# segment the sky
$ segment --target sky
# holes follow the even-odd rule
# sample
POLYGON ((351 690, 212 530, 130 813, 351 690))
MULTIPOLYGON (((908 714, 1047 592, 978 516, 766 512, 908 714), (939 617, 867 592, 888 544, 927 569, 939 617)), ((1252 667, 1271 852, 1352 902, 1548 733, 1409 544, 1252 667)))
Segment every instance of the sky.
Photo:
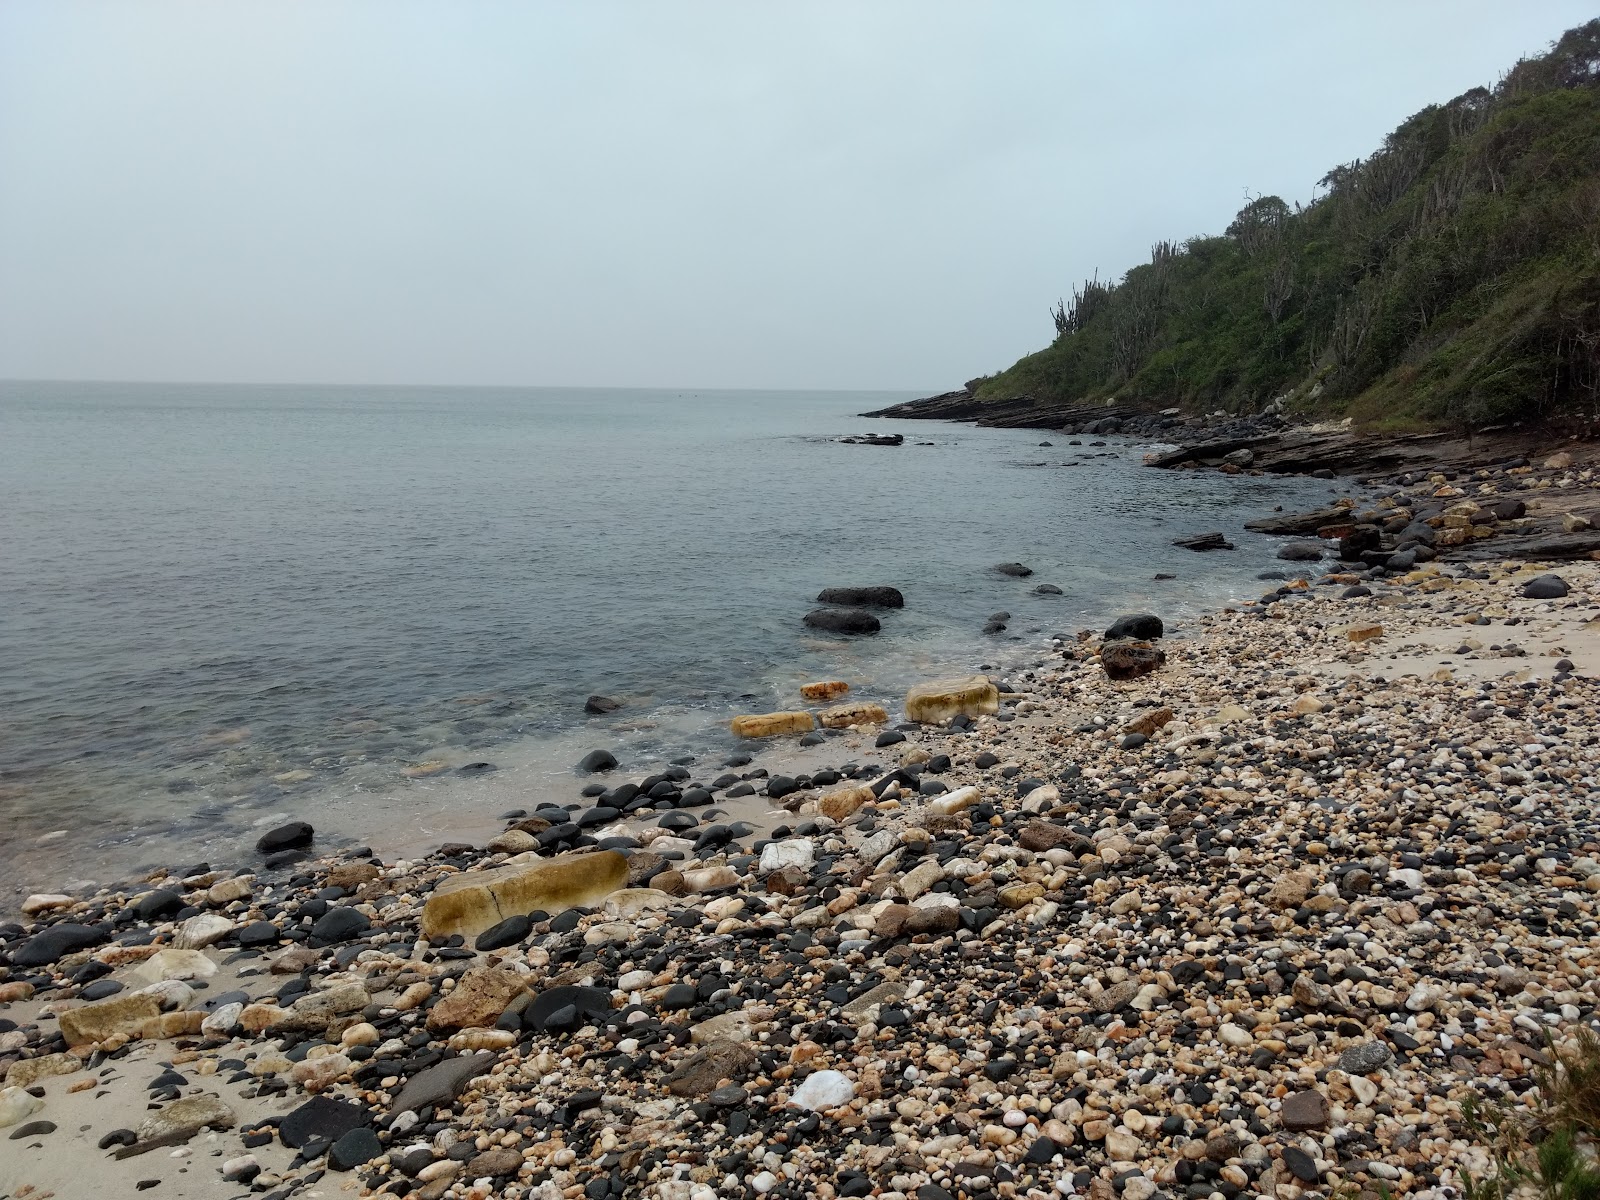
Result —
POLYGON ((1343 0, 1339 3, 848 0, 792 4, 641 0, 104 2, 0 0, 0 378, 647 387, 948 390, 1049 343, 1051 305, 1090 273, 1117 278, 1161 239, 1221 232, 1250 193, 1308 202, 1328 167, 1368 154, 1406 115, 1484 83, 1596 13, 1591 1, 1343 0))

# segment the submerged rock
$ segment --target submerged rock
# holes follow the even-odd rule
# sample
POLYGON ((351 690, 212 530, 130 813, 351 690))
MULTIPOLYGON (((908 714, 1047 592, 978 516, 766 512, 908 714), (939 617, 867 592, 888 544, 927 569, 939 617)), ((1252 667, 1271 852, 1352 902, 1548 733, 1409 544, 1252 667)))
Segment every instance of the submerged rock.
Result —
POLYGON ((819 603, 852 607, 863 607, 900 608, 904 606, 904 596, 898 589, 889 586, 878 585, 859 587, 837 587, 824 589, 816 598, 819 603))
POLYGON ((838 609, 816 609, 806 614, 802 621, 807 626, 832 632, 856 635, 864 635, 878 632, 881 627, 879 619, 863 609, 855 608, 838 609))

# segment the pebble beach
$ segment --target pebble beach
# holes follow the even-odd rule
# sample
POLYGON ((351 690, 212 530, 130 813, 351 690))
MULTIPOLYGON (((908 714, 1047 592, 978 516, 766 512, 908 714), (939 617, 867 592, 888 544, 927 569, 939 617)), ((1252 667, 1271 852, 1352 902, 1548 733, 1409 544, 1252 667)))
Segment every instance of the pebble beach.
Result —
POLYGON ((0 932, 0 1198, 183 1197, 653 1198, 822 1197, 1191 1200, 1399 1195, 1444 1200, 1488 1165, 1472 1107, 1534 1103, 1539 1069, 1596 1014, 1600 845, 1593 787, 1600 756, 1600 564, 1503 561, 1306 570, 1260 597, 1173 628, 1134 625, 1135 642, 1091 630, 1050 640, 1027 670, 933 687, 933 707, 839 691, 818 734, 750 739, 748 752, 631 780, 609 771, 568 807, 508 812, 503 833, 399 860, 360 848, 322 856, 310 824, 272 831, 252 863, 184 866, 85 894, 35 894, 0 932))

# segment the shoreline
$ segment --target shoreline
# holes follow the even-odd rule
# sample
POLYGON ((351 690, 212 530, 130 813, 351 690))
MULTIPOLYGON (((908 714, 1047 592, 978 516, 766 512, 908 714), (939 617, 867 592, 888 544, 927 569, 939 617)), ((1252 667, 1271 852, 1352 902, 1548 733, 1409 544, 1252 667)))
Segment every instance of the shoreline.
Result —
MULTIPOLYGON (((347 855, 220 879, 152 880, 150 893, 67 901, 40 918, 105 926, 112 941, 5 973, 0 1062, 44 1097, 23 1120, 52 1123, 0 1152, 0 1193, 127 1194, 145 1178, 164 1196, 353 1194, 361 1184, 415 1196, 730 1195, 1040 1196, 1079 1192, 1144 1200, 1208 1183, 1215 1194, 1293 1197, 1333 1185, 1434 1196, 1477 1159, 1452 1124, 1467 1093, 1524 1098, 1543 1041, 1594 1017, 1600 830, 1583 776, 1595 767, 1600 566, 1562 567, 1571 596, 1548 602, 1518 597, 1533 570, 1430 565, 1410 575, 1285 587, 1196 621, 1195 637, 1164 641, 1166 665, 1129 683, 1106 679, 1093 640, 1061 642, 1056 662, 1013 675, 1017 694, 968 733, 921 726, 879 749, 875 729, 760 751, 765 770, 803 773, 867 762, 907 774, 840 824, 751 796, 707 808, 688 808, 695 839, 633 850, 629 874, 677 890, 611 893, 489 952, 417 940, 417 923, 437 882, 530 853, 538 835, 381 865, 347 855), (153 974, 207 974, 202 987, 157 983, 172 1010, 109 1055, 61 1046, 60 1019, 108 977, 137 992, 154 943, 201 945, 157 960, 153 974), (216 1130, 119 1161, 98 1140, 144 1121, 155 1077, 164 1112, 206 1093, 216 1130), (339 1162, 373 1152, 349 1173, 328 1169, 324 1145, 283 1146, 307 1122, 333 1137, 339 1162), (602 991, 556 994, 605 1008, 545 1026, 553 988, 586 986, 602 991), (235 992, 252 1003, 201 1026, 200 1006, 235 992), (415 1119, 395 1107, 419 1079, 436 1093, 415 1119), (218 1175, 248 1152, 262 1169, 249 1187, 218 1175), (488 1074, 439 1085, 451 1062, 488 1074), (1346 625, 1381 623, 1373 641, 1351 641, 1346 625), (777 851, 760 838, 787 826, 777 851), (978 801, 945 814, 951 795, 978 801)), ((863 781, 840 778, 783 797, 808 803, 863 781)), ((32 931, 3 930, 12 960, 32 931)))

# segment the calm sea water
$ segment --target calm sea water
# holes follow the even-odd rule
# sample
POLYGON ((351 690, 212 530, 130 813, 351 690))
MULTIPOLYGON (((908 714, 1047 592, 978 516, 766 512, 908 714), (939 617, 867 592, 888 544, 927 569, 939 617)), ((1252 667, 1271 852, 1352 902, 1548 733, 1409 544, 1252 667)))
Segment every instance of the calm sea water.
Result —
POLYGON ((0 888, 118 877, 143 864, 241 860, 257 826, 294 814, 360 839, 375 821, 407 820, 440 831, 511 794, 575 799, 571 763, 593 745, 615 748, 628 767, 725 749, 727 715, 795 704, 797 684, 812 677, 847 677, 861 696, 893 700, 918 677, 1037 658, 1044 637, 1145 606, 1174 617, 1259 589, 1255 576, 1272 565, 1273 541, 1238 532, 1239 551, 1201 556, 1170 546, 1173 536, 1237 525, 1267 508, 1326 500, 1327 483, 1155 472, 1137 465, 1146 446, 1115 440, 1100 448, 1032 432, 861 420, 853 414, 909 397, 887 394, 11 383, 0 384, 0 810, 7 826, 0 888), (800 624, 821 586, 893 583, 908 599, 872 639, 821 638, 800 624), (903 431, 900 449, 839 444, 839 434, 903 431), (493 790, 452 771, 481 760, 502 768, 493 790), (583 716, 591 691, 626 700, 613 718, 583 716), (1026 562, 1037 574, 1017 581, 987 570, 1005 559, 1026 562), (983 621, 999 609, 1014 614, 1008 634, 983 637, 983 621), (418 780, 405 769, 442 760, 453 770, 418 780), (1031 594, 1039 581, 1062 586, 1060 598, 1031 594))

